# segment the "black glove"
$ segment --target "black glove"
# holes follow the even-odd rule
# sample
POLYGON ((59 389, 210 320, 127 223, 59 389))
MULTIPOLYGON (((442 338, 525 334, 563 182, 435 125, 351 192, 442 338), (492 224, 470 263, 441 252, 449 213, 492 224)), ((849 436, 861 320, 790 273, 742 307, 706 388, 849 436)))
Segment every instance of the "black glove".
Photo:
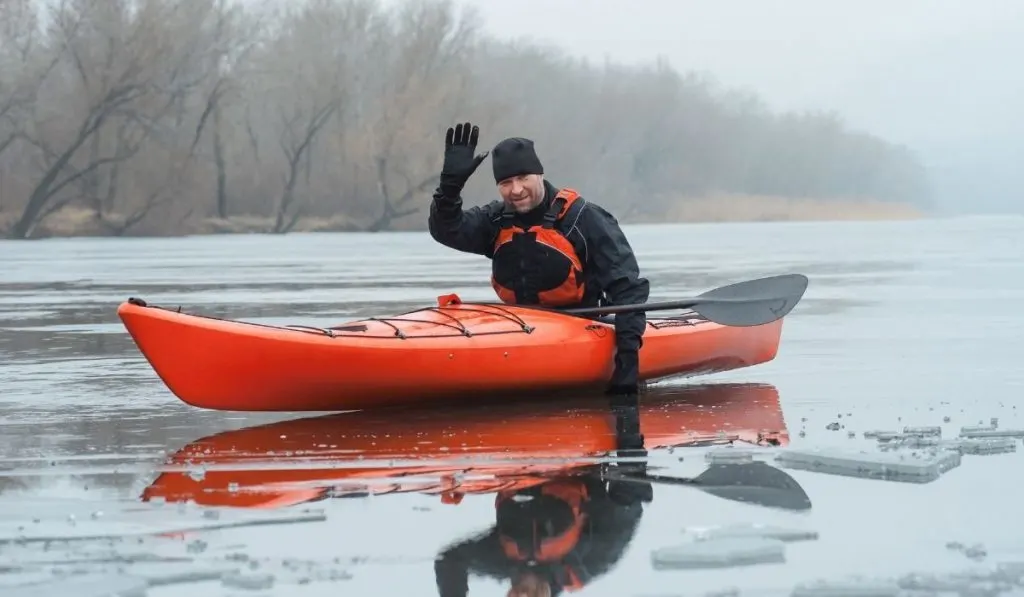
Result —
POLYGON ((489 153, 487 151, 474 157, 479 135, 479 127, 466 123, 447 128, 444 161, 440 176, 440 189, 444 197, 454 199, 459 197, 464 186, 468 180, 489 153))
POLYGON ((624 395, 637 394, 639 390, 639 360, 638 351, 628 350, 618 350, 615 357, 615 364, 613 374, 606 390, 606 394, 617 395, 624 395))

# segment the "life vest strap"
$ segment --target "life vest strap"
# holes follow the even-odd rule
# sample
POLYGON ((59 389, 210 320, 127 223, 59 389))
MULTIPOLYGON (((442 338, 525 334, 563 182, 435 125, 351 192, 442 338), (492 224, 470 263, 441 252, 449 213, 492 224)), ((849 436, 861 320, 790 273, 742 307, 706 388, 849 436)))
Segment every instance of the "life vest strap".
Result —
MULTIPOLYGON (((548 209, 544 214, 542 226, 545 228, 554 228, 555 223, 564 218, 572 204, 580 196, 578 192, 572 189, 566 188, 561 190, 554 196, 548 209)), ((500 216, 504 228, 518 215, 514 210, 506 206, 500 216)))

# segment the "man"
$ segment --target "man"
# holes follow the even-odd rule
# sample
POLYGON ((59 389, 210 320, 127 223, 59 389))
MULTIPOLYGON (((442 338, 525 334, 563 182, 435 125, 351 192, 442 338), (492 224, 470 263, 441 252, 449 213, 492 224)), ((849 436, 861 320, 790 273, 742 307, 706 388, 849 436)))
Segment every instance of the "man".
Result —
MULTIPOLYGON (((485 533, 449 546, 435 559, 435 578, 440 597, 467 597, 470 574, 510 581, 507 597, 556 597, 566 592, 581 589, 616 566, 635 535, 647 504, 653 502, 653 486, 646 480, 647 462, 608 463, 571 468, 542 480, 527 473, 523 479, 542 482, 517 486, 516 476, 504 477, 505 488, 497 492, 495 503, 495 525, 485 533), (617 479, 616 475, 626 475, 630 479, 617 479)), ((611 412, 615 419, 616 457, 647 457, 640 425, 639 403, 636 396, 613 398, 611 412)))
POLYGON ((499 491, 495 499, 495 522, 488 530, 448 545, 434 561, 435 579, 439 597, 468 597, 470 575, 509 582, 508 597, 553 597, 580 590, 616 567, 634 538, 643 516, 645 505, 653 501, 653 486, 642 479, 645 464, 629 464, 621 467, 640 476, 635 480, 602 479, 600 471, 603 465, 591 465, 525 488, 512 488, 499 491))
MULTIPOLYGON (((504 139, 489 152, 475 155, 480 129, 467 122, 448 129, 440 183, 433 197, 428 223, 431 236, 439 243, 459 251, 483 255, 492 260, 492 285, 502 302, 563 308, 646 303, 649 296, 649 281, 641 277, 633 251, 614 217, 603 208, 582 198, 572 189, 560 189, 544 179, 544 170, 531 141, 523 138, 504 139), (490 152, 492 156, 494 178, 501 198, 481 207, 462 209, 461 189, 490 152)), ((623 313, 615 316, 616 350, 613 373, 607 389, 612 395, 635 394, 638 390, 639 362, 638 354, 647 321, 644 312, 623 313)))

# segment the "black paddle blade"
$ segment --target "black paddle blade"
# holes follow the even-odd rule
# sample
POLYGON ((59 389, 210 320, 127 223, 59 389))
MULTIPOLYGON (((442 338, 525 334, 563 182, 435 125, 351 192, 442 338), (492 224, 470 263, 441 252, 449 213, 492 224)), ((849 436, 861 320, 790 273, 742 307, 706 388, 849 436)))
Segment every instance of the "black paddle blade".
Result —
POLYGON ((690 486, 720 498, 761 506, 796 511, 802 511, 810 509, 812 505, 809 497, 800 485, 788 473, 762 462, 757 461, 748 463, 732 464, 715 464, 695 478, 682 478, 655 474, 633 473, 620 477, 626 480, 690 486))
POLYGON ((739 327, 763 325, 780 319, 789 313, 801 299, 808 285, 808 278, 801 274, 787 274, 741 282, 717 288, 699 295, 694 300, 693 310, 709 320, 727 326, 739 327))
POLYGON ((773 322, 787 315, 801 299, 808 285, 808 278, 800 274, 788 274, 740 282, 714 289, 693 298, 672 301, 567 309, 564 313, 588 316, 594 316, 632 312, 648 312, 672 309, 691 309, 710 321, 723 325, 737 327, 757 326, 773 322))
POLYGON ((811 509, 810 498, 794 478, 784 471, 760 461, 748 462, 750 463, 713 465, 693 480, 695 485, 705 492, 727 499, 769 507, 799 511, 811 509))

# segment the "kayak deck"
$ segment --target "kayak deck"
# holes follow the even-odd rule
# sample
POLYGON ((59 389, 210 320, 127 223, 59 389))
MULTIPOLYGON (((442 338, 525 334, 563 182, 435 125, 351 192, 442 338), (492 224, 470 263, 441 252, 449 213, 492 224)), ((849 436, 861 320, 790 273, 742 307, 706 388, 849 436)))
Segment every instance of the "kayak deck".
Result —
MULTIPOLYGON (((505 393, 591 390, 606 384, 613 370, 614 324, 544 309, 496 304, 439 301, 440 304, 386 317, 372 317, 328 327, 270 325, 191 314, 131 299, 118 306, 118 315, 143 355, 171 391, 183 402, 206 409, 257 411, 321 411, 350 410, 438 400, 493 400, 505 393)), ((780 341, 782 321, 751 327, 727 327, 690 314, 677 317, 649 318, 640 355, 641 378, 645 381, 717 372, 759 364, 775 358, 780 341)))

